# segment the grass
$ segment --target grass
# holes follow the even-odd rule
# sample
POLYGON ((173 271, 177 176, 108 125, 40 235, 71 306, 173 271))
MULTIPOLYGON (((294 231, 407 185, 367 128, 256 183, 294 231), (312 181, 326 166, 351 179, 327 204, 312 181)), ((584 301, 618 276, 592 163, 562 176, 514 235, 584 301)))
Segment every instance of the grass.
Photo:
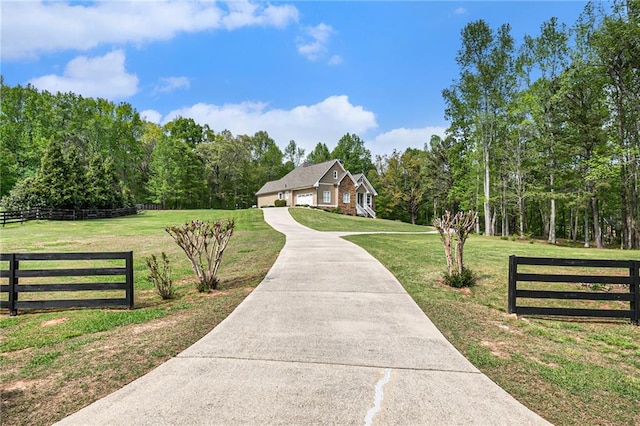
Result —
POLYGON ((48 311, 23 311, 16 317, 9 317, 5 309, 0 317, 0 393, 2 397, 2 423, 21 425, 50 424, 121 387, 149 371, 192 344, 223 320, 253 289, 262 279, 275 260, 284 243, 284 237, 265 224, 260 209, 240 211, 154 211, 135 216, 106 220, 71 222, 31 222, 8 225, 0 231, 0 252, 120 251, 134 250, 136 308, 130 311, 121 309, 79 309, 48 311), (220 271, 220 288, 212 293, 197 293, 195 286, 196 279, 185 256, 163 228, 168 225, 177 225, 193 219, 210 220, 219 218, 233 218, 236 222, 236 229, 227 249, 220 271), (163 251, 171 258, 176 298, 165 302, 158 296, 147 278, 148 274, 145 258, 163 251))
MULTIPOLYGON (((622 320, 611 320, 516 317, 506 313, 507 297, 508 255, 525 256, 607 259, 639 259, 638 251, 603 250, 559 247, 537 242, 533 243, 503 240, 499 238, 471 236, 465 247, 465 263, 479 278, 477 285, 466 289, 454 289, 442 284, 442 273, 446 267, 442 245, 438 235, 383 234, 350 236, 346 238, 366 249, 377 258, 394 274, 417 303, 454 346, 485 374, 528 407, 556 425, 584 424, 615 425, 640 424, 640 328, 622 320)), ((334 229, 342 226, 332 224, 334 216, 339 221, 341 216, 312 211, 299 215, 296 209, 291 213, 305 225, 317 229, 334 229)), ((388 230, 384 221, 369 220, 371 228, 381 224, 379 231, 388 230)))
POLYGON ((431 227, 410 224, 402 222, 382 219, 373 219, 354 216, 350 216, 327 212, 322 210, 307 208, 289 208, 290 213, 294 219, 316 230, 323 231, 365 232, 427 232, 435 230, 431 227))

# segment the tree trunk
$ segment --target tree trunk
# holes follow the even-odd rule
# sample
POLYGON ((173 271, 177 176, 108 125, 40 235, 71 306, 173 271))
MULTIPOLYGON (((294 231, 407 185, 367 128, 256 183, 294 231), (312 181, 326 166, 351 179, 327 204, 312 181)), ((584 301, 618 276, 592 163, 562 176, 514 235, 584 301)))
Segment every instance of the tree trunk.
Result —
POLYGON ((591 198, 591 202, 593 213, 593 218, 594 238, 597 248, 603 248, 602 233, 600 224, 599 219, 598 204, 598 200, 595 196, 591 198))
POLYGON ((550 176, 551 194, 552 194, 551 199, 550 205, 549 228, 548 241, 552 243, 552 244, 556 244, 556 201, 554 197, 554 177, 553 172, 550 176))
POLYGON ((493 235, 492 230, 492 218, 490 204, 490 178, 489 155, 489 145, 485 140, 483 148, 484 172, 484 197, 483 204, 485 227, 485 235, 489 236, 493 235))
POLYGON ((589 209, 588 202, 584 212, 584 247, 588 248, 589 246, 590 248, 590 237, 589 216, 589 209))

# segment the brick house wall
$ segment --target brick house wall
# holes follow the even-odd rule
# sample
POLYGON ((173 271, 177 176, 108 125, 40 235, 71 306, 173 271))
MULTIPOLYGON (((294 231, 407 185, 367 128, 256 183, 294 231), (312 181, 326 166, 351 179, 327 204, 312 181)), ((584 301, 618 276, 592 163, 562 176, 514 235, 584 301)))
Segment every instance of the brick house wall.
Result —
POLYGON ((355 216, 357 214, 356 205, 356 189, 352 179, 347 176, 343 179, 338 188, 338 207, 342 212, 344 214, 351 215, 355 216), (343 194, 348 193, 350 194, 350 203, 343 203, 343 194))

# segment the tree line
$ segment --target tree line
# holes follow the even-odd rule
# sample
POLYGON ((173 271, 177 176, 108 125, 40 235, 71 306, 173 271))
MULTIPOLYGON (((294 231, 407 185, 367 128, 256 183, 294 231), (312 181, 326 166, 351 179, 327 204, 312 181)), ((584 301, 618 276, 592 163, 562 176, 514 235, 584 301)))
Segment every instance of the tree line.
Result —
POLYGON ((168 208, 248 208, 256 203, 255 193, 265 182, 280 178, 304 161, 317 163, 338 157, 352 173, 365 173, 379 193, 376 203, 378 217, 428 224, 447 211, 472 210, 480 212, 476 231, 491 235, 542 236, 554 244, 560 237, 588 244, 640 248, 640 201, 639 197, 640 133, 640 0, 619 0, 612 3, 590 3, 571 28, 553 18, 542 24, 538 35, 526 36, 517 46, 508 24, 493 29, 483 20, 469 23, 461 32, 461 44, 456 57, 460 75, 442 92, 450 125, 444 138, 434 136, 420 149, 412 148, 373 159, 360 136, 346 133, 332 150, 322 141, 308 154, 292 140, 282 151, 265 130, 251 135, 235 135, 180 117, 162 125, 144 121, 130 104, 87 98, 70 93, 54 94, 27 86, 8 87, 0 78, 0 196, 6 209, 9 201, 36 195, 42 197, 56 179, 41 163, 55 158, 80 184, 56 195, 62 204, 158 203, 168 208), (81 200, 81 188, 95 187, 81 200), (109 188, 99 195, 98 188, 109 188))
POLYGON ((554 244, 560 237, 599 247, 609 244, 629 249, 640 248, 640 0, 629 0, 610 3, 589 3, 573 27, 560 24, 555 17, 542 24, 538 35, 525 37, 517 46, 508 24, 493 29, 483 20, 471 22, 462 30, 460 47, 456 57, 460 76, 442 93, 447 105, 445 115, 450 124, 444 139, 434 135, 423 150, 411 149, 377 160, 384 200, 378 204, 387 210, 383 214, 404 216, 406 220, 427 222, 445 211, 476 210, 481 214, 476 231, 491 235, 543 236, 554 244))
POLYGON ((325 143, 319 143, 309 155, 291 139, 283 152, 266 131, 260 131, 252 135, 235 135, 226 130, 218 132, 189 118, 178 117, 162 125, 143 120, 135 109, 128 103, 115 104, 105 99, 86 98, 72 93, 52 93, 38 90, 31 85, 10 87, 0 80, 0 195, 4 209, 17 209, 41 206, 64 208, 114 208, 136 203, 157 203, 171 209, 202 208, 232 209, 252 207, 256 202, 255 194, 265 182, 280 178, 304 161, 317 163, 340 157, 353 172, 373 170, 370 152, 364 148, 364 142, 355 134, 345 134, 331 152, 325 143))

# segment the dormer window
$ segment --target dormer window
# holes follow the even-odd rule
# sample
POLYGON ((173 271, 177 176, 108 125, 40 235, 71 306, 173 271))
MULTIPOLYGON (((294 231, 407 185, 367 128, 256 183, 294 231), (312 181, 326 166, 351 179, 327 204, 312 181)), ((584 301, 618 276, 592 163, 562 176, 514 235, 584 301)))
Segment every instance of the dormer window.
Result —
POLYGON ((336 179, 338 178, 338 171, 334 171, 333 174, 333 178, 336 179))

